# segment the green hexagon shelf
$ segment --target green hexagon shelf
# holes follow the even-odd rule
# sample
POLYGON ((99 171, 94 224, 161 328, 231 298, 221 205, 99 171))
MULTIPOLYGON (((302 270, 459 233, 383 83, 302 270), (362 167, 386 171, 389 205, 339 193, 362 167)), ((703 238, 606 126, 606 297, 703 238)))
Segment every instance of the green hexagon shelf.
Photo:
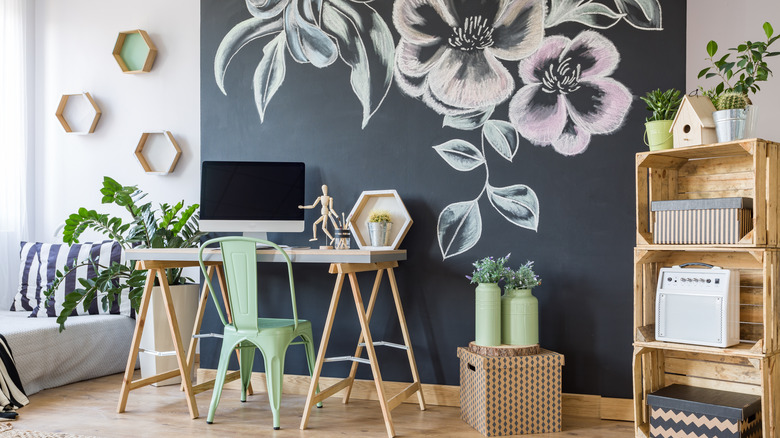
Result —
POLYGON ((145 31, 139 29, 119 33, 114 49, 112 53, 117 62, 124 73, 145 73, 150 71, 157 54, 157 49, 153 42, 145 31))
POLYGON ((161 132, 147 132, 143 133, 134 152, 136 157, 146 173, 160 175, 166 175, 173 172, 180 157, 182 152, 177 142, 169 131, 161 132))
POLYGON ((379 190, 375 191, 363 191, 349 215, 348 221, 352 234, 360 249, 374 249, 379 250, 398 249, 413 222, 406 208, 396 190, 379 190), (389 231, 390 245, 381 247, 370 246, 368 227, 367 223, 370 212, 376 209, 387 210, 390 214, 393 224, 389 231))
POLYGON ((100 109, 94 100, 88 92, 76 94, 67 94, 62 96, 55 114, 57 118, 67 133, 78 134, 86 134, 93 133, 102 114, 100 109))

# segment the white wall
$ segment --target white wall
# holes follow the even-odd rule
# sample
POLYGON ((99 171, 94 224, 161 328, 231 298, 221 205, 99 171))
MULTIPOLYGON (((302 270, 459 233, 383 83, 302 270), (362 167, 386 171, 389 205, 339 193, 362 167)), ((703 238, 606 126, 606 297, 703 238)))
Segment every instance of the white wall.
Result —
POLYGON ((67 215, 83 206, 100 212, 117 213, 122 210, 101 205, 99 190, 104 174, 126 185, 137 185, 150 194, 149 199, 155 202, 197 202, 199 195, 200 125, 199 59, 200 39, 200 2, 193 0, 36 0, 36 31, 35 170, 36 174, 34 240, 55 242, 52 233, 67 215), (133 153, 142 132, 170 130, 182 148, 183 154, 173 174, 162 176, 145 174, 133 153), (124 74, 111 54, 119 31, 142 29, 148 32, 159 51, 152 72, 143 74, 124 74), (77 93, 88 90, 103 112, 95 133, 87 135, 66 134, 54 114, 62 94, 77 93))
MULTIPOLYGON (((731 0, 687 0, 687 51, 686 84, 688 93, 700 85, 709 88, 718 83, 714 77, 707 81, 696 77, 699 71, 708 66, 706 48, 707 43, 711 40, 715 40, 719 47, 718 53, 722 56, 727 49, 747 40, 757 41, 766 39, 761 25, 766 21, 772 23, 776 34, 780 33, 780 0, 753 0, 742 2, 731 0)), ((780 56, 767 59, 769 66, 776 74, 766 82, 760 83, 761 91, 750 99, 758 106, 758 114, 757 137, 775 141, 780 140, 780 84, 780 56)), ((780 39, 771 46, 772 51, 780 51, 780 39)))

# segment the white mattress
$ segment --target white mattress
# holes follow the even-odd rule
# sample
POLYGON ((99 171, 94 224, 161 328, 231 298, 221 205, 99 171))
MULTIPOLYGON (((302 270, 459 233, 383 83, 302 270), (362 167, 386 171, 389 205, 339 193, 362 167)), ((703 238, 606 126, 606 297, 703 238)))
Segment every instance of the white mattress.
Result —
POLYGON ((65 325, 66 329, 59 334, 56 318, 27 318, 30 312, 15 312, 0 310, 0 332, 7 340, 12 351, 25 392, 29 395, 48 388, 56 387, 79 381, 124 371, 126 365, 135 324, 135 320, 121 315, 86 315, 69 318, 65 325))

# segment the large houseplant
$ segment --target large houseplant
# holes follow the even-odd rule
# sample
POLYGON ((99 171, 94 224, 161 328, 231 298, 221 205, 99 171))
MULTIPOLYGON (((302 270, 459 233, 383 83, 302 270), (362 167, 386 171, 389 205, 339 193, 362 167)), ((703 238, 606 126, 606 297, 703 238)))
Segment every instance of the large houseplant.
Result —
POLYGON ((651 112, 651 116, 646 118, 645 129, 645 142, 651 150, 671 149, 673 146, 673 136, 670 130, 674 119, 682 99, 679 90, 671 89, 662 92, 659 88, 658 89, 647 92, 645 96, 640 98, 647 106, 647 110, 651 112))
MULTIPOLYGON (((130 214, 131 220, 125 223, 121 217, 114 217, 84 208, 66 218, 62 242, 69 244, 79 243, 79 237, 86 230, 94 230, 119 243, 126 249, 134 247, 149 248, 180 248, 197 247, 203 234, 198 228, 197 203, 186 207, 182 201, 172 206, 165 203, 159 205, 159 209, 155 209, 151 202, 139 203, 147 194, 135 186, 124 186, 106 175, 101 190, 103 204, 114 204, 124 208, 130 214)), ((135 269, 134 265, 114 262, 110 265, 102 265, 92 260, 86 260, 76 265, 57 272, 53 283, 44 293, 48 298, 61 283, 81 266, 93 265, 95 274, 94 278, 78 278, 79 287, 66 295, 62 310, 57 319, 61 330, 73 310, 80 304, 86 309, 95 298, 99 298, 104 309, 108 309, 114 301, 119 301, 125 290, 133 308, 138 310, 148 271, 135 269)), ((167 269, 166 273, 169 284, 178 285, 192 280, 182 276, 182 269, 167 269)))
POLYGON ((755 120, 755 108, 749 98, 750 93, 756 94, 760 89, 759 82, 767 81, 772 72, 765 58, 777 56, 780 52, 772 52, 768 49, 780 36, 774 36, 773 28, 768 21, 762 25, 767 41, 746 41, 729 50, 722 56, 717 59, 718 45, 713 39, 708 43, 706 49, 708 55, 707 59, 711 65, 698 72, 698 78, 711 78, 718 76, 721 80, 709 94, 717 110, 713 114, 719 142, 728 141, 744 138, 751 133, 748 118, 755 120), (743 96, 735 100, 734 94, 743 96), (723 95, 730 95, 725 100, 723 95))

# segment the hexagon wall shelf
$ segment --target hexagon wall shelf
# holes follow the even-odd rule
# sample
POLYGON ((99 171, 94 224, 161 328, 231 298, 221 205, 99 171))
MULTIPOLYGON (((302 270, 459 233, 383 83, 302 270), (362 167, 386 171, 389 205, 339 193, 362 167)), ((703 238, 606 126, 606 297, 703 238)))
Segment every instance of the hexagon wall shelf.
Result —
POLYGON ((145 172, 150 174, 165 175, 173 172, 182 153, 181 149, 172 135, 168 130, 161 132, 153 132, 143 133, 135 150, 135 155, 145 172))
POLYGON ((348 221, 353 236, 361 249, 398 249, 413 222, 398 193, 394 190, 380 190, 376 191, 363 191, 349 215, 348 221), (391 243, 389 246, 377 247, 370 246, 370 242, 367 222, 370 214, 375 209, 387 210, 391 216, 393 224, 389 231, 391 243))
POLYGON ((157 54, 157 48, 144 30, 135 30, 120 32, 117 39, 114 49, 112 53, 124 73, 145 73, 150 71, 157 54))
POLYGON ((57 118, 67 133, 80 134, 86 134, 93 133, 102 114, 100 109, 94 100, 88 92, 77 94, 67 94, 62 96, 55 114, 57 118))

